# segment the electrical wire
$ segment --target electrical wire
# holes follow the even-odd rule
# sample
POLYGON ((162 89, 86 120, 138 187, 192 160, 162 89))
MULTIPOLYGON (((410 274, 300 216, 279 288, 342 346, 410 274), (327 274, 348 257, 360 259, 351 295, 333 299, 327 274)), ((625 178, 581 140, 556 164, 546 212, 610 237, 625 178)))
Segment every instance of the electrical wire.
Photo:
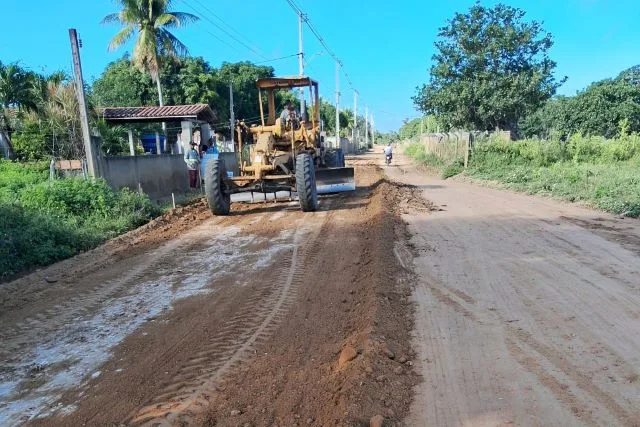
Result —
MULTIPOLYGON (((219 24, 214 21, 205 14, 200 10, 195 7, 186 0, 182 0, 184 4, 188 6, 203 18, 219 29, 236 42, 246 48, 252 52, 256 55, 263 58, 263 59, 268 60, 266 56, 251 46, 232 34, 219 24)), ((198 0, 193 0, 195 1, 202 5, 198 0)), ((216 36, 216 38, 221 39, 216 36)))
POLYGON ((308 15, 301 7, 296 4, 294 0, 286 0, 287 2, 292 8, 302 19, 306 24, 310 30, 326 51, 338 64, 343 74, 344 75, 351 90, 357 94, 360 92, 355 88, 351 79, 347 71, 346 70, 342 61, 328 45, 320 33, 315 27, 311 21, 308 15))
MULTIPOLYGON (((208 12, 215 18, 227 27, 239 37, 243 39, 249 44, 253 44, 247 37, 242 34, 229 24, 223 18, 218 15, 211 9, 207 5, 203 4, 200 0, 192 0, 201 6, 205 10, 208 12)), ((255 48, 259 51, 261 49, 255 48)))
POLYGON ((295 53, 297 54, 294 54, 272 59, 259 62, 255 62, 256 65, 273 62, 281 60, 299 56, 299 54, 295 53))

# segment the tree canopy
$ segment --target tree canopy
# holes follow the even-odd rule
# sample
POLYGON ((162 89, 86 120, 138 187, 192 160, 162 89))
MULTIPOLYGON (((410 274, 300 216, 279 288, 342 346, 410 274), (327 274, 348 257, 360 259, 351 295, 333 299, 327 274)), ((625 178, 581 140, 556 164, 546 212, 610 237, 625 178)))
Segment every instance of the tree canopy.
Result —
MULTIPOLYGON (((164 83, 166 103, 176 105, 202 103, 208 103, 217 114, 219 123, 227 123, 229 119, 229 84, 233 84, 235 118, 240 119, 253 120, 259 116, 258 94, 256 84, 257 78, 274 77, 274 67, 257 65, 249 62, 223 63, 220 68, 211 67, 202 57, 189 57, 178 61, 168 58, 161 63, 160 78, 164 83)), ((101 107, 114 106, 134 106, 149 105, 157 95, 157 90, 148 75, 133 67, 129 57, 125 57, 108 65, 104 72, 92 85, 91 96, 96 105, 101 107)))
POLYGON ((616 78, 599 81, 594 83, 573 97, 558 97, 549 101, 539 110, 524 119, 522 123, 523 134, 527 136, 536 136, 545 138, 553 134, 565 137, 575 133, 611 138, 616 136, 621 132, 623 122, 627 132, 640 132, 640 66, 635 66, 620 73, 616 78))
POLYGON ((523 10, 500 4, 493 7, 485 7, 478 3, 466 13, 458 13, 439 30, 430 81, 421 87, 413 98, 416 106, 426 114, 437 114, 448 127, 484 130, 517 130, 519 121, 522 117, 535 111, 551 97, 564 80, 556 80, 553 74, 556 65, 547 54, 553 43, 552 36, 544 31, 541 22, 527 21, 523 10))
POLYGON ((168 10, 171 5, 171 0, 117 0, 121 7, 119 12, 107 15, 102 22, 106 24, 115 23, 122 26, 121 30, 114 36, 109 45, 109 50, 114 50, 125 44, 137 32, 136 40, 133 48, 132 63, 140 70, 149 72, 153 81, 157 83, 157 89, 160 105, 164 105, 161 85, 159 77, 161 68, 160 57, 164 56, 176 58, 185 56, 189 53, 187 48, 170 30, 198 20, 197 16, 183 12, 177 12, 168 10))

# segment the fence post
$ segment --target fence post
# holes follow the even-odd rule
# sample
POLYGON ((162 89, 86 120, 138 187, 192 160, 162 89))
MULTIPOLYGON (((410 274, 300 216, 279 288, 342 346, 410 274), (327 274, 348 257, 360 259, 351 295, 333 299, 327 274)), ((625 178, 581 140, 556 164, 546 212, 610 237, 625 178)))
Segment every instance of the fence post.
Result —
POLYGON ((471 136, 470 132, 466 139, 465 144, 464 169, 465 168, 466 169, 468 167, 470 151, 471 149, 471 136))
POLYGON ((129 146, 130 150, 130 154, 131 156, 135 156, 135 148, 133 134, 133 130, 129 129, 128 132, 129 146))

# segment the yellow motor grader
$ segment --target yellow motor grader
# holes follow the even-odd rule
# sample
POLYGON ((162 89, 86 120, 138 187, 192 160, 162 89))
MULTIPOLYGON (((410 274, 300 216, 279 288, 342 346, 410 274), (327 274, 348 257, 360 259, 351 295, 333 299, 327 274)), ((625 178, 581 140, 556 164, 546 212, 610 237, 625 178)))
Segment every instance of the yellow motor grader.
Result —
POLYGON ((318 83, 307 77, 286 77, 257 79, 261 124, 248 126, 243 121, 237 124, 235 150, 239 174, 235 177, 227 174, 225 164, 220 158, 207 162, 205 176, 205 190, 209 206, 214 215, 226 215, 230 212, 231 195, 244 192, 273 193, 284 191, 297 193, 301 209, 306 212, 316 210, 318 203, 318 193, 329 193, 355 190, 354 169, 344 165, 344 157, 339 150, 327 156, 320 134, 319 98, 318 83), (306 121, 292 110, 276 116, 275 92, 279 90, 301 88, 309 88, 312 100, 310 121, 306 121), (263 96, 266 91, 268 111, 265 118, 263 104, 263 96), (325 163, 325 156, 334 160, 329 166, 325 163))

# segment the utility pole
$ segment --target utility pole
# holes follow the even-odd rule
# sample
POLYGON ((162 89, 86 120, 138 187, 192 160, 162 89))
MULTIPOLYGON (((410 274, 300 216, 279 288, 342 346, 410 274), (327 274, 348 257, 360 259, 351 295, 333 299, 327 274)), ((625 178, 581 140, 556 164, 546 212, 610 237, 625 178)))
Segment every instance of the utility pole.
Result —
POLYGON ((423 126, 424 116, 421 117, 420 128, 420 136, 422 136, 423 132, 423 126))
POLYGON ((230 83, 229 86, 230 108, 230 118, 231 140, 231 147, 232 151, 235 151, 235 124, 234 103, 233 96, 232 83, 230 83))
POLYGON ((85 151, 87 162, 88 174, 91 178, 95 178, 97 169, 96 159, 92 144, 89 127, 85 97, 84 85, 79 51, 79 47, 76 29, 71 28, 69 31, 76 84, 76 94, 79 106, 80 118, 85 151))
POLYGON ((354 146, 358 147, 359 148, 356 137, 357 137, 357 95, 358 95, 357 91, 354 91, 354 122, 353 127, 352 138, 354 146))
POLYGON ((368 106, 365 106, 365 145, 367 149, 369 145, 368 142, 368 106))
MULTIPOLYGON (((303 23, 304 17, 300 9, 298 16, 299 50, 299 73, 300 77, 304 77, 304 63, 303 40, 303 23)), ((300 87, 300 117, 305 121, 307 120, 306 116, 305 93, 304 87, 300 87)))
POLYGON ((340 109, 339 104, 340 100, 339 81, 339 71, 340 65, 339 61, 336 61, 336 139, 337 147, 335 148, 340 148, 341 144, 340 143, 340 124, 339 119, 340 109))
POLYGON ((373 115, 371 120, 372 124, 372 144, 376 145, 375 144, 375 119, 373 115))

